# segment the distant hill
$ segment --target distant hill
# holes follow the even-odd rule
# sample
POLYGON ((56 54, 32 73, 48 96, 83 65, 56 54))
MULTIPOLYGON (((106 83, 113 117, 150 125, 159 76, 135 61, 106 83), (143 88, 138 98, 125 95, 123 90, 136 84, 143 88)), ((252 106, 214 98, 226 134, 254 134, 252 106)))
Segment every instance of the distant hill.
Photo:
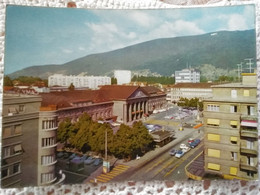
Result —
POLYGON ((198 67, 204 64, 210 64, 218 68, 229 69, 233 69, 237 67, 236 65, 246 58, 252 58, 256 59, 256 51, 255 30, 248 30, 246 31, 223 31, 201 35, 158 39, 141 43, 116 50, 108 52, 89 55, 66 63, 61 65, 54 65, 32 66, 13 73, 9 75, 11 78, 15 78, 19 76, 37 76, 42 78, 46 78, 50 75, 56 73, 76 75, 86 71, 90 75, 111 75, 113 70, 117 69, 138 70, 148 69, 152 72, 155 72, 167 76, 172 74, 176 71, 187 67, 187 65, 194 67, 198 67))

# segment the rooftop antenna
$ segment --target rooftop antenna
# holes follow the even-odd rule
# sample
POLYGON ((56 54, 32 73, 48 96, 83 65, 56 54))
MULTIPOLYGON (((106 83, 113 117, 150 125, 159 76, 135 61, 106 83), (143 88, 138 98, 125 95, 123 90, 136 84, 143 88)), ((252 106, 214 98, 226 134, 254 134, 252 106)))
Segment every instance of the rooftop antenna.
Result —
POLYGON ((238 81, 240 81, 242 70, 242 62, 239 64, 237 64, 238 68, 237 73, 238 71, 238 81))
POLYGON ((250 66, 246 69, 249 69, 249 73, 251 73, 253 63, 252 62, 253 58, 247 58, 249 59, 244 59, 248 61, 246 64, 246 65, 250 66))

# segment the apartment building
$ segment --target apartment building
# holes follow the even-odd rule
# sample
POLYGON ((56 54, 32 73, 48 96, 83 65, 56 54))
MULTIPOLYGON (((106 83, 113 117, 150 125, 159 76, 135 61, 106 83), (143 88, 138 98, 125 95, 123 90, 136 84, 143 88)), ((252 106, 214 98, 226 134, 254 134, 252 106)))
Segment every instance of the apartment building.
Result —
POLYGON ((175 71, 175 83, 199 83, 200 81, 200 72, 194 69, 184 69, 180 71, 175 71))
POLYGON ((79 88, 86 87, 92 89, 98 89, 98 86, 105 85, 111 85, 111 79, 110 77, 102 76, 88 76, 80 75, 74 76, 76 75, 69 75, 55 74, 48 77, 48 85, 49 87, 56 86, 64 87, 68 87, 72 84, 73 84, 75 88, 79 88))
POLYGON ((213 83, 177 83, 168 90, 167 95, 167 101, 170 102, 178 102, 180 98, 187 98, 189 99, 194 98, 198 98, 201 100, 207 99, 212 97, 212 90, 211 85, 212 87, 213 83))
POLYGON ((242 73, 242 83, 236 83, 219 85, 213 86, 213 98, 205 100, 203 103, 204 109, 203 116, 204 114, 204 124, 205 136, 204 141, 205 145, 204 152, 205 162, 204 166, 206 173, 218 175, 227 179, 240 179, 245 180, 258 179, 258 168, 257 170, 258 154, 257 111, 257 75, 254 73, 242 73))
POLYGON ((3 109, 2 116, 3 114, 2 129, 2 153, 1 176, 1 187, 8 187, 41 186, 53 184, 59 182, 55 173, 55 167, 56 159, 55 155, 56 149, 56 141, 57 119, 55 112, 47 109, 40 111, 41 102, 42 100, 40 96, 32 95, 10 94, 9 95, 5 94, 3 98, 3 109))
POLYGON ((117 80, 117 84, 120 85, 125 84, 129 84, 131 81, 131 71, 127 70, 115 70, 114 72, 114 76, 117 80))

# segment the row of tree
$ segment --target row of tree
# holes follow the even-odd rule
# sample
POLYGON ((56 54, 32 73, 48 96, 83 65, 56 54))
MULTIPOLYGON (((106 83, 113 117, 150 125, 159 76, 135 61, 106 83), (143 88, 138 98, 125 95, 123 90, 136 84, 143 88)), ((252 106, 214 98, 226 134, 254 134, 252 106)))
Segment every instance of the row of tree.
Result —
POLYGON ((200 98, 192 98, 190 99, 181 97, 178 103, 177 104, 178 106, 185 107, 198 107, 201 111, 203 108, 203 103, 198 99, 200 98))
POLYGON ((146 82, 148 84, 154 84, 159 83, 164 85, 168 85, 176 83, 175 82, 175 81, 174 77, 169 77, 165 76, 157 77, 147 76, 149 77, 141 76, 136 76, 136 75, 130 80, 133 82, 146 82))
POLYGON ((105 154, 105 135, 107 131, 107 138, 108 154, 113 155, 118 158, 132 159, 137 155, 141 155, 150 150, 154 148, 154 143, 153 139, 142 122, 136 122, 132 127, 122 124, 117 132, 114 134, 112 129, 109 124, 105 123, 102 124, 97 122, 93 121, 89 115, 85 113, 79 118, 78 122, 72 123, 70 119, 67 119, 60 123, 57 134, 57 138, 59 142, 63 143, 67 146, 74 147, 83 152, 91 151, 99 153, 103 155, 105 154))
POLYGON ((14 86, 14 82, 21 84, 28 84, 30 85, 35 84, 39 82, 44 82, 45 86, 48 86, 48 80, 46 79, 42 79, 38 77, 26 76, 19 76, 18 78, 12 79, 8 76, 5 76, 4 79, 4 86, 14 86))

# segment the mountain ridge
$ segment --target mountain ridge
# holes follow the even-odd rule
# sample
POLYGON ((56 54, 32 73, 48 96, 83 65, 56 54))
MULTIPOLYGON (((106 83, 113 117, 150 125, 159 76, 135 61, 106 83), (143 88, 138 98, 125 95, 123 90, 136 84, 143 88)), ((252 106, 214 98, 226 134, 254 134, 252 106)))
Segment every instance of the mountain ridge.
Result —
POLYGON ((60 65, 55 64, 32 66, 7 75, 13 78, 20 76, 37 76, 42 78, 46 78, 50 75, 56 73, 68 75, 77 75, 82 72, 86 72, 90 75, 106 75, 111 76, 111 71, 118 69, 125 69, 133 71, 148 69, 153 72, 166 76, 169 76, 175 72, 175 70, 180 70, 187 67, 187 65, 197 68, 204 64, 211 64, 218 68, 222 68, 233 69, 237 67, 236 65, 246 58, 252 58, 256 59, 256 52, 255 29, 242 31, 223 31, 207 33, 202 35, 187 36, 157 39, 144 42, 111 51, 101 53, 91 54, 85 56, 60 65))

